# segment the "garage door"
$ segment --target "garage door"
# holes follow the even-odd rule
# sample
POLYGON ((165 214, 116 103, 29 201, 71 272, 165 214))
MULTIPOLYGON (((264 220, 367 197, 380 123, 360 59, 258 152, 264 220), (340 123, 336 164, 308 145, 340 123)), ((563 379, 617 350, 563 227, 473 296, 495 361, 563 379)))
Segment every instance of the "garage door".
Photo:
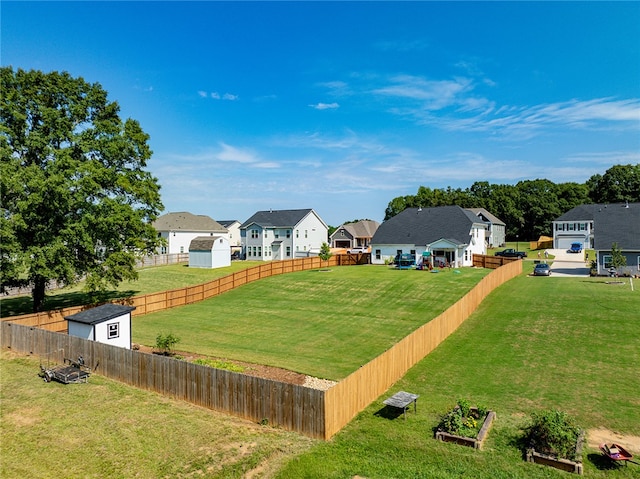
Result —
POLYGON ((564 250, 568 250, 570 247, 572 243, 577 242, 583 243, 584 241, 584 237, 578 236, 574 237, 563 237, 557 238, 557 242, 556 247, 558 249, 564 250))

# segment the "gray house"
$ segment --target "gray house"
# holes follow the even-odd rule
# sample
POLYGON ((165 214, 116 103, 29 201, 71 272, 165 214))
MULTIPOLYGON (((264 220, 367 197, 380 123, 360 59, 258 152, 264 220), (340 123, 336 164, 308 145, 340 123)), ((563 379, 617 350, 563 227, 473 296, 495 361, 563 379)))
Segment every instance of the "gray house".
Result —
POLYGON ((485 238, 487 227, 485 222, 470 211, 457 206, 444 206, 431 208, 408 208, 381 224, 371 240, 371 259, 373 264, 383 264, 393 259, 396 255, 405 254, 414 255, 419 262, 421 258, 428 258, 432 265, 472 266, 473 262, 472 254, 486 254, 485 238))
POLYGON ((615 242, 621 250, 626 259, 626 266, 618 270, 618 274, 625 274, 636 275, 640 274, 640 203, 620 203, 616 204, 594 204, 577 206, 553 221, 554 247, 567 250, 572 242, 582 242, 585 248, 595 249, 598 274, 606 274, 612 265, 611 247, 615 242))
POLYGON ((343 248, 368 247, 374 234, 377 230, 380 224, 376 221, 372 220, 363 220, 353 223, 341 224, 330 237, 330 246, 334 248, 343 248))

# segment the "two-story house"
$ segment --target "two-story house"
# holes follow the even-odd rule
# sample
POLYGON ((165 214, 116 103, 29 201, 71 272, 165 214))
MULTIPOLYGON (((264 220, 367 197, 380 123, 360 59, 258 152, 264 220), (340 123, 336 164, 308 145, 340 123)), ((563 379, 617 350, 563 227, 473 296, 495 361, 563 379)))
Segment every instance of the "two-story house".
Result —
POLYGON ((153 225, 159 236, 165 238, 167 244, 160 249, 159 254, 167 254, 188 253, 191 241, 197 237, 204 236, 220 236, 228 239, 229 234, 227 229, 219 223, 208 216, 204 215, 197 215, 187 212, 176 212, 174 213, 168 213, 157 218, 153 225))
POLYGON ((298 209, 294 210, 278 210, 258 211, 240 226, 244 243, 244 255, 247 260, 261 260, 265 261, 291 259, 318 253, 322 244, 328 241, 328 228, 325 223, 313 209, 298 209))
POLYGON ((360 220, 360 221, 340 225, 330 237, 330 246, 334 248, 345 248, 349 249, 358 247, 361 248, 366 248, 369 246, 371 239, 379 227, 379 222, 372 220, 360 220))
POLYGON ((483 208, 468 208, 468 210, 472 212, 486 223, 488 228, 486 234, 486 246, 492 248, 502 246, 506 243, 506 226, 504 222, 488 211, 483 208))
POLYGON ((241 222, 237 220, 218 220, 218 222, 228 230, 228 238, 232 253, 236 252, 240 253, 242 250, 242 237, 240 229, 241 222))

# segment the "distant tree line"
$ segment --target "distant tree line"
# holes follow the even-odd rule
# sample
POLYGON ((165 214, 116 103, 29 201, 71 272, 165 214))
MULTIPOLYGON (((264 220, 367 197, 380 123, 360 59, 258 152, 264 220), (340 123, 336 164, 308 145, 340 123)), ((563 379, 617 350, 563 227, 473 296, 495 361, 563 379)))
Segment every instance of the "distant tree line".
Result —
POLYGON ((607 203, 640 202, 640 164, 611 166, 603 175, 595 174, 582 184, 572 182, 556 184, 547 179, 523 180, 514 185, 504 184, 491 184, 485 181, 476 182, 464 189, 419 187, 417 194, 397 197, 390 201, 385 211, 385 221, 410 207, 430 207, 456 205, 465 208, 483 208, 505 222, 507 239, 533 240, 542 235, 550 236, 552 232, 552 221, 564 213, 581 204, 607 203))

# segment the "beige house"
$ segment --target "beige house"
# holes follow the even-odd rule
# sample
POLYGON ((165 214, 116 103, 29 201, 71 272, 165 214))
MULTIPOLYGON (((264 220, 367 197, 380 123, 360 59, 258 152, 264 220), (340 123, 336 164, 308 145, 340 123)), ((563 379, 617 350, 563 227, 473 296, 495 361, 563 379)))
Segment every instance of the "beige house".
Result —
POLYGON ((377 221, 369 220, 363 220, 356 222, 343 224, 336 229, 330 237, 330 246, 334 248, 344 248, 348 249, 357 248, 368 248, 372 238, 380 225, 377 221))

